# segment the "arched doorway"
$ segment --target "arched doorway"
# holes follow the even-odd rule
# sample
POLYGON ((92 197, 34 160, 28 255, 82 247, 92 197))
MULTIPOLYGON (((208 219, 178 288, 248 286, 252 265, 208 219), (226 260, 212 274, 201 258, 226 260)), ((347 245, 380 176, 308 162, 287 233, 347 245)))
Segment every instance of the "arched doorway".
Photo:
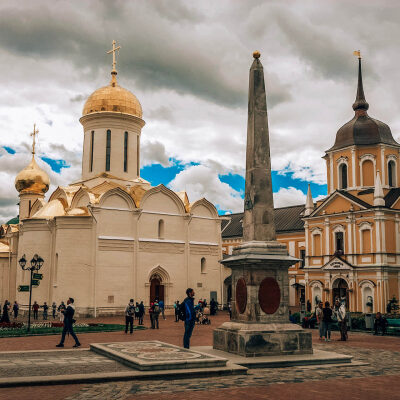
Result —
POLYGON ((334 281, 332 289, 332 293, 333 297, 332 299, 332 303, 334 303, 337 298, 342 302, 345 301, 345 305, 347 309, 349 306, 348 283, 344 280, 345 279, 339 278, 334 281))
POLYGON ((160 276, 156 274, 155 274, 151 277, 150 282, 150 302, 154 302, 156 299, 160 301, 161 299, 165 304, 164 291, 164 285, 160 276))

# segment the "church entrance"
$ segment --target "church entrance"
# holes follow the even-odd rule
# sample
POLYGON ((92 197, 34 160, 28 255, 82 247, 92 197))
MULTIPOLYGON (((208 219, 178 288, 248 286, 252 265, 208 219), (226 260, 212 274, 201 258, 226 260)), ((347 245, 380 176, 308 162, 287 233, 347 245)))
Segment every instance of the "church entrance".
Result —
POLYGON ((156 299, 161 300, 165 303, 164 294, 164 286, 162 283, 161 277, 160 277, 156 275, 151 278, 150 285, 150 302, 154 302, 156 299))
POLYGON ((332 300, 333 304, 338 297, 341 302, 345 301, 345 305, 347 309, 349 306, 348 283, 343 279, 339 278, 333 284, 333 288, 332 292, 333 296, 332 300))

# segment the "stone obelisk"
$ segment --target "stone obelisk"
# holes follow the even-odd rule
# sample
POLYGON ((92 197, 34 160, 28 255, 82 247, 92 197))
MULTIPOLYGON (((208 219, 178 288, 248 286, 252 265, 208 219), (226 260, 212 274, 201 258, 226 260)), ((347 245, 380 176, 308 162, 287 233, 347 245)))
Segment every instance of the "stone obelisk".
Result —
POLYGON ((289 255, 285 244, 276 241, 271 173, 271 166, 266 96, 264 80, 264 73, 259 52, 253 52, 254 61, 250 69, 249 84, 245 197, 244 202, 243 237, 243 244, 234 249, 232 255, 221 262, 232 270, 232 320, 214 330, 213 348, 246 356, 259 356, 312 353, 311 333, 305 331, 299 326, 289 322, 288 306, 289 298, 288 267, 299 261, 289 255))

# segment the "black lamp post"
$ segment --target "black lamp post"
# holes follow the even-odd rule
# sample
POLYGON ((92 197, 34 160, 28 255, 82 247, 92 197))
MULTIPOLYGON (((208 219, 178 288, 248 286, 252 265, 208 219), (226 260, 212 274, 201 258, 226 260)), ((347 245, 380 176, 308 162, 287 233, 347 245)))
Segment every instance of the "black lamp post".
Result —
POLYGON ((31 308, 32 286, 32 280, 34 271, 39 271, 43 265, 44 261, 41 257, 36 254, 35 254, 31 260, 30 263, 30 267, 26 267, 27 261, 25 257, 27 256, 23 255, 19 261, 20 267, 21 265, 22 270, 30 270, 30 281, 29 292, 30 290, 29 299, 28 323, 28 325, 27 331, 30 331, 31 312, 31 308))

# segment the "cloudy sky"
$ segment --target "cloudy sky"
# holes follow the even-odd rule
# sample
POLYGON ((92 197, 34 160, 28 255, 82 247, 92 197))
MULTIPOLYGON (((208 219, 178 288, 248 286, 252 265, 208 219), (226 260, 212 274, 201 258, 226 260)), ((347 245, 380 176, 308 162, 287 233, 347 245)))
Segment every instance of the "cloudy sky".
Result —
POLYGON ((296 1, 218 0, 78 1, 2 0, 0 6, 0 223, 17 215, 17 193, 14 187, 15 174, 29 163, 30 132, 35 121, 39 128, 38 162, 50 175, 52 186, 49 193, 58 185, 68 184, 80 177, 83 134, 79 120, 84 102, 90 93, 110 81, 111 58, 106 54, 114 38, 121 46, 117 67, 119 84, 132 91, 142 103, 146 125, 142 132, 142 176, 154 185, 162 183, 175 190, 186 190, 191 201, 204 196, 214 203, 222 213, 242 211, 243 203, 248 76, 254 49, 261 52, 266 78, 275 201, 276 206, 304 203, 307 183, 311 183, 314 198, 326 194, 326 172, 322 155, 334 142, 336 130, 353 117, 352 104, 355 98, 357 61, 351 52, 360 48, 364 61, 364 87, 371 115, 389 124, 396 140, 400 141, 400 116, 397 95, 400 90, 399 50, 400 46, 400 9, 395 1, 296 1))

